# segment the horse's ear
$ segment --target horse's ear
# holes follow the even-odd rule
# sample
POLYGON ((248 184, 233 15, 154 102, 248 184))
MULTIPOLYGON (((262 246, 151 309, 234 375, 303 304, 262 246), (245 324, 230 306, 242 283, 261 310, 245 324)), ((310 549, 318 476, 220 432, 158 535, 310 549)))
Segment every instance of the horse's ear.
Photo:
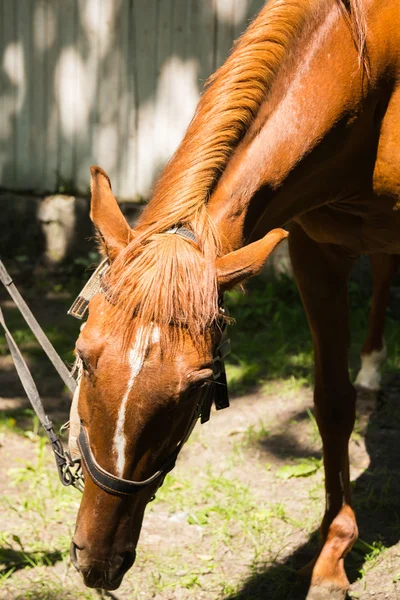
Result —
POLYGON ((91 204, 90 217, 100 235, 102 244, 104 242, 106 253, 112 261, 119 253, 130 241, 132 237, 132 231, 121 211, 112 191, 110 179, 107 175, 100 167, 93 166, 90 168, 91 174, 91 204))
POLYGON ((217 259, 216 267, 217 267, 218 286, 221 291, 226 290, 259 273, 264 265, 268 257, 278 243, 288 236, 288 232, 279 228, 271 231, 261 239, 217 259))

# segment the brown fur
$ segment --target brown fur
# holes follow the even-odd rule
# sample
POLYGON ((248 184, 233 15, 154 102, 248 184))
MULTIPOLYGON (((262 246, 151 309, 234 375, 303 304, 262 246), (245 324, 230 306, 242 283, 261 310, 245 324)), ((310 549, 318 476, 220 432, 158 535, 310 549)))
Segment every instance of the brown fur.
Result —
MULTIPOLYGON (((164 326, 178 320, 184 321, 191 335, 195 337, 218 317, 218 302, 215 266, 215 258, 221 254, 221 243, 207 210, 207 202, 221 174, 224 170, 233 152, 256 116, 276 75, 304 27, 312 18, 319 4, 314 0, 272 0, 262 10, 243 36, 239 39, 226 63, 210 78, 185 137, 157 183, 152 200, 144 211, 132 241, 113 263, 108 283, 118 307, 135 316, 134 327, 148 327, 152 321, 164 326), (177 236, 166 236, 162 233, 180 222, 190 227, 196 235, 204 261, 199 261, 199 251, 177 236)), ((351 0, 350 18, 362 53, 365 41, 363 14, 361 0, 351 0)), ((117 312, 114 316, 114 327, 126 326, 117 312)), ((133 334, 132 327, 125 338, 128 342, 133 334)))

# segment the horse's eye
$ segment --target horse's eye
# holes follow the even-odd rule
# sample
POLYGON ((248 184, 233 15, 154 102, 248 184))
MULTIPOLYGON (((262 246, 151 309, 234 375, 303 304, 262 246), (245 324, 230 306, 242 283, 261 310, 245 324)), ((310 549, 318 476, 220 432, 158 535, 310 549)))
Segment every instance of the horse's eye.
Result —
POLYGON ((205 387, 210 383, 208 380, 203 380, 205 381, 199 381, 191 383, 188 388, 188 393, 194 393, 205 387))
POLYGON ((190 393, 194 393, 212 383, 213 379, 213 373, 212 369, 205 368, 198 372, 193 376, 191 378, 188 384, 187 391, 190 393))

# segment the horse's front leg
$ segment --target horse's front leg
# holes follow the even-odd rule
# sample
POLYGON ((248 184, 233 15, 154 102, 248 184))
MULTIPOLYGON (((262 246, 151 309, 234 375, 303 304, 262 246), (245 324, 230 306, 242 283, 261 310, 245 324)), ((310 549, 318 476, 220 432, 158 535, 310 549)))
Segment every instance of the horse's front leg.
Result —
POLYGON ((321 600, 326 598, 341 600, 345 597, 349 584, 344 567, 344 559, 358 536, 356 520, 351 504, 349 469, 348 442, 354 425, 356 393, 350 381, 348 372, 349 324, 347 281, 353 260, 338 247, 317 244, 306 235, 299 225, 293 224, 289 238, 290 252, 296 279, 307 314, 313 338, 315 358, 315 389, 314 393, 315 413, 323 444, 326 496, 326 506, 321 528, 322 544, 319 554, 313 564, 310 590, 306 600, 321 600))

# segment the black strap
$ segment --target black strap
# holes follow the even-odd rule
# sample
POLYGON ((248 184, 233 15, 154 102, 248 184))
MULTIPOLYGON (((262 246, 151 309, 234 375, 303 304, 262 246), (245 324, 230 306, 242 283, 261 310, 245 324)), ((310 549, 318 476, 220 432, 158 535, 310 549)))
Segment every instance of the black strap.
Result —
POLYGON ((207 392, 201 411, 201 424, 208 422, 210 418, 212 404, 214 403, 216 410, 221 410, 230 406, 225 368, 224 359, 230 352, 230 340, 226 334, 226 327, 224 326, 222 338, 220 343, 215 350, 212 367, 213 373, 213 378, 214 382, 207 392))
POLYGON ((95 484, 105 491, 114 495, 121 496, 127 496, 136 494, 157 481, 161 484, 165 476, 174 468, 177 457, 183 444, 183 440, 168 458, 161 469, 160 469, 148 479, 138 482, 117 477, 103 469, 98 463, 94 457, 90 447, 89 437, 85 427, 81 424, 80 433, 77 440, 79 449, 81 453, 83 463, 89 475, 95 484))
POLYGON ((83 464, 88 474, 96 485, 105 491, 112 494, 123 497, 135 494, 158 481, 158 488, 162 485, 165 477, 174 467, 178 456, 182 448, 190 436, 200 415, 202 414, 204 408, 205 398, 197 406, 184 436, 175 449, 169 456, 163 466, 154 474, 149 478, 143 481, 137 482, 120 478, 110 473, 101 467, 94 457, 90 447, 89 435, 85 427, 81 424, 80 432, 77 441, 78 447, 80 451, 83 464))

